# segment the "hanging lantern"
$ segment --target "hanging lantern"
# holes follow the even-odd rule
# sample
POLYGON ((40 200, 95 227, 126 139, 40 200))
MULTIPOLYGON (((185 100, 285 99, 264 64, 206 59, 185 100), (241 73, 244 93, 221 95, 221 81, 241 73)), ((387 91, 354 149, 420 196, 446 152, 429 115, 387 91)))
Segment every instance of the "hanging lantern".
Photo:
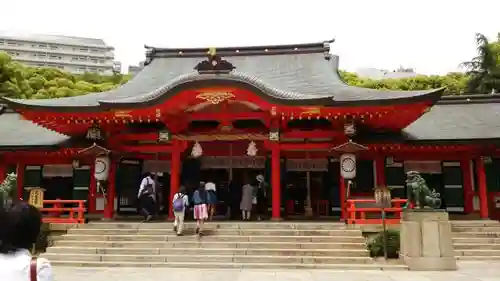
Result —
POLYGON ((247 149, 247 155, 250 156, 255 157, 257 154, 258 150, 256 146, 256 143, 253 141, 252 140, 249 144, 249 145, 247 149))
POLYGON ((95 169, 94 176, 96 180, 100 181, 104 181, 108 179, 110 166, 110 160, 108 156, 106 155, 101 155, 96 157, 95 162, 95 169))
POLYGON ((198 141, 197 140, 193 146, 191 153, 191 156, 195 158, 202 156, 203 152, 202 148, 198 141))
POLYGON ((354 154, 349 153, 345 153, 341 155, 340 160, 341 176, 345 179, 354 179, 356 176, 356 158, 354 154))

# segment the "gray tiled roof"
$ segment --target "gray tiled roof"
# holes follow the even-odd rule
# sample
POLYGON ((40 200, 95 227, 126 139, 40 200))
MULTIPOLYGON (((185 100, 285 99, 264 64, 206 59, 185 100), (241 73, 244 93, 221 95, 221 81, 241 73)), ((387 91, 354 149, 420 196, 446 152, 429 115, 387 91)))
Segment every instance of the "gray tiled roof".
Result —
POLYGON ((91 38, 68 36, 59 35, 37 34, 25 33, 10 31, 0 31, 0 38, 6 38, 16 40, 31 41, 43 43, 50 43, 63 44, 75 46, 89 46, 104 47, 108 47, 102 39, 91 38))
POLYGON ((262 52, 257 54, 245 55, 241 53, 225 54, 222 58, 233 64, 237 68, 229 74, 200 74, 193 69, 199 62, 206 59, 204 55, 188 56, 173 55, 161 56, 163 52, 172 52, 172 49, 159 49, 151 62, 128 83, 108 92, 90 94, 82 96, 45 100, 8 100, 12 103, 33 106, 68 107, 96 107, 101 104, 140 103, 157 99, 173 88, 194 81, 211 81, 215 83, 225 79, 251 85, 277 102, 284 102, 292 100, 308 101, 316 100, 323 105, 333 105, 337 102, 370 102, 398 100, 426 95, 437 91, 385 91, 349 86, 342 82, 337 71, 338 57, 325 54, 329 50, 321 44, 321 48, 317 48, 311 51, 279 53, 267 54, 262 52))
POLYGON ((21 115, 12 112, 8 112, 0 116, 0 146, 3 147, 32 146, 49 146, 59 144, 69 139, 69 137, 36 125, 29 121, 22 119, 21 115))
POLYGON ((500 103, 497 102, 491 103, 469 103, 447 104, 438 104, 432 107, 430 111, 422 116, 403 131, 410 140, 459 140, 500 139, 500 103))

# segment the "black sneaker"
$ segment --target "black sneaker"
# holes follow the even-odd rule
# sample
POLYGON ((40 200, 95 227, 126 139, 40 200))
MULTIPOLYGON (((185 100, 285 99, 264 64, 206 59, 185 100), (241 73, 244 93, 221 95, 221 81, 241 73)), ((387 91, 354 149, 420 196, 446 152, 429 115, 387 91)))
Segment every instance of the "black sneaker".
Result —
POLYGON ((178 236, 184 236, 182 235, 184 234, 180 233, 175 234, 178 236))
POLYGON ((174 226, 173 229, 174 232, 177 232, 177 226, 174 226))
POLYGON ((196 228, 195 232, 196 234, 200 234, 200 229, 198 228, 196 228))

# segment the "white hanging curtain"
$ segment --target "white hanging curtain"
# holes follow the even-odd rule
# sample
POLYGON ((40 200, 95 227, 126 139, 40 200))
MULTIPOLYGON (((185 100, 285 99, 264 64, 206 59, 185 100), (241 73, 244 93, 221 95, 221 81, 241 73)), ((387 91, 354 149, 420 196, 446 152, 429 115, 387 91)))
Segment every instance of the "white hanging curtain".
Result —
POLYGON ((42 174, 44 178, 59 177, 73 177, 73 166, 71 165, 44 165, 43 168, 42 174))
POLYGON ((412 171, 416 171, 420 173, 431 174, 438 174, 442 173, 442 166, 440 161, 405 161, 404 164, 404 168, 405 172, 412 171))
POLYGON ((169 172, 170 170, 171 163, 170 161, 158 160, 147 160, 143 162, 143 172, 158 173, 169 172))

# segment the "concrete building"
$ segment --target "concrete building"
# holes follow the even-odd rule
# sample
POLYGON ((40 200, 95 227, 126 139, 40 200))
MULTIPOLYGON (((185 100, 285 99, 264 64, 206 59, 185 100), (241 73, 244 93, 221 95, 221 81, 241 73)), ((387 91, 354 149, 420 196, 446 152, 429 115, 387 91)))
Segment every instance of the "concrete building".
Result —
POLYGON ((369 68, 365 68, 359 69, 355 72, 359 77, 373 79, 373 80, 388 79, 394 79, 414 77, 418 75, 413 69, 409 68, 404 68, 400 67, 400 68, 392 71, 383 69, 369 68))
POLYGON ((130 65, 128 68, 128 74, 130 74, 134 76, 144 68, 144 62, 142 62, 144 61, 140 62, 138 66, 136 65, 130 65))
POLYGON ((0 49, 10 54, 14 60, 18 61, 27 65, 38 67, 55 67, 73 73, 95 72, 102 74, 112 74, 115 72, 120 72, 121 64, 114 61, 114 48, 105 44, 103 40, 99 39, 53 35, 25 34, 14 32, 4 32, 0 31, 0 49))

